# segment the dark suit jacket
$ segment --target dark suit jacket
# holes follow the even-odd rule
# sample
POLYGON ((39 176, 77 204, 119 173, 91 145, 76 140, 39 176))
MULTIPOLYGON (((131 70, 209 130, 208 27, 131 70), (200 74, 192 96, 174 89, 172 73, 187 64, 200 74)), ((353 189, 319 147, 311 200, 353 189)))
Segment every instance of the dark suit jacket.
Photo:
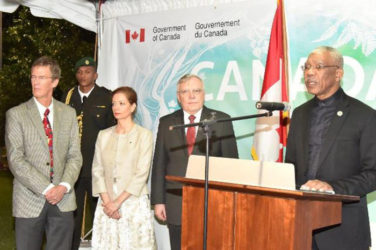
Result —
MULTIPOLYGON (((155 149, 153 164, 151 186, 151 204, 166 204, 167 220, 169 224, 181 225, 182 193, 182 185, 164 180, 166 175, 181 176, 185 177, 188 160, 188 153, 185 132, 184 128, 174 130, 170 131, 168 126, 173 125, 184 124, 184 117, 183 110, 180 109, 169 115, 162 117, 159 124, 155 149)), ((230 121, 229 123, 216 123, 213 127, 210 143, 210 155, 234 158, 238 158, 238 152, 232 124, 230 121)), ((206 140, 201 129, 197 131, 196 142, 192 154, 201 155, 205 155, 205 146, 206 140)), ((229 117, 226 113, 206 108, 204 105, 201 116, 201 120, 211 118, 211 112, 216 112, 216 119, 225 118, 229 117)))
MULTIPOLYGON (((314 236, 320 250, 331 250, 335 249, 346 250, 357 250, 368 249, 371 244, 366 194, 375 190, 376 182, 376 114, 374 110, 355 99, 343 94, 331 124, 324 136, 323 144, 321 149, 319 169, 317 175, 317 179, 327 182, 332 186, 337 194, 357 195, 361 197, 360 202, 343 205, 342 216, 342 224, 322 230, 318 230, 314 236)), ((306 103, 295 109, 292 118, 287 144, 286 161, 295 165, 297 187, 299 187, 307 181, 309 124, 311 111, 314 104, 312 99, 306 103)))
MULTIPOLYGON (((115 121, 112 110, 112 98, 111 91, 103 87, 95 85, 84 106, 81 103, 81 98, 78 91, 78 86, 75 87, 71 96, 69 103, 69 105, 76 110, 76 115, 79 116, 83 110, 83 114, 81 145, 81 151, 83 159, 83 163, 80 175, 80 177, 87 177, 91 179, 91 168, 93 160, 96 139, 99 131, 114 125, 115 121)), ((67 93, 63 98, 63 102, 65 102, 67 97, 67 93)))

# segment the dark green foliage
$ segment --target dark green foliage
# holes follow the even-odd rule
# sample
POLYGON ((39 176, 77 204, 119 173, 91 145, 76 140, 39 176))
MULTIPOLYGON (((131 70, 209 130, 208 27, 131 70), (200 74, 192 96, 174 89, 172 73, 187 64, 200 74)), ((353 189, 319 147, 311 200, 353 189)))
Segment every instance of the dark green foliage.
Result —
POLYGON ((12 183, 13 177, 10 171, 0 169, 0 181, 1 185, 0 194, 1 197, 0 202, 0 232, 1 236, 0 243, 0 249, 9 250, 17 249, 15 247, 14 219, 12 216, 12 183))
POLYGON ((30 82, 30 66, 34 60, 43 55, 47 55, 57 60, 61 67, 62 71, 62 78, 59 83, 58 88, 54 91, 57 97, 68 89, 76 84, 74 72, 74 64, 80 58, 86 56, 93 56, 95 47, 95 33, 87 31, 64 20, 42 18, 34 17, 26 7, 20 7, 16 12, 11 14, 3 13, 3 67, 0 72, 0 146, 4 144, 4 134, 5 112, 10 108, 28 99, 32 96, 30 82))

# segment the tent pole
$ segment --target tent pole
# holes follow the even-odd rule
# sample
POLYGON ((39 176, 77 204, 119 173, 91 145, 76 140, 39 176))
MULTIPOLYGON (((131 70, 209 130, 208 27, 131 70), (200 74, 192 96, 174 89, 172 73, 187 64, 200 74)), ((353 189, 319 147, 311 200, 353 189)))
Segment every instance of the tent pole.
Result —
MULTIPOLYGON (((99 30, 97 25, 97 31, 95 39, 95 43, 94 58, 94 62, 95 60, 97 64, 98 62, 97 63, 98 49, 98 36, 99 30)), ((99 0, 99 3, 94 2, 95 7, 96 9, 96 13, 97 23, 98 25, 98 21, 100 16, 100 9, 102 2, 102 0, 99 0)))
POLYGON ((3 41, 3 31, 2 22, 3 16, 1 11, 0 14, 0 69, 2 69, 3 55, 3 51, 2 47, 3 41))
POLYGON ((94 57, 94 61, 98 63, 97 61, 97 57, 98 43, 98 34, 96 34, 95 39, 95 44, 94 57))

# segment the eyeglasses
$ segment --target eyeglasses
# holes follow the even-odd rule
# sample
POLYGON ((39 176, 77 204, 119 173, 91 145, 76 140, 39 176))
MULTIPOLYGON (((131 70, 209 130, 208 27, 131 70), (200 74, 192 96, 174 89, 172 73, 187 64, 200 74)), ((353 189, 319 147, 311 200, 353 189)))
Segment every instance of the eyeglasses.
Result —
POLYGON ((303 72, 307 71, 311 69, 316 69, 314 70, 320 71, 326 68, 334 67, 339 68, 339 66, 337 65, 326 65, 318 64, 314 66, 309 64, 304 64, 306 65, 302 65, 301 68, 303 71, 303 72))
POLYGON ((33 81, 38 80, 45 80, 50 78, 53 79, 53 77, 47 76, 40 76, 32 75, 30 79, 33 81))
POLYGON ((194 94, 194 95, 198 95, 198 94, 202 93, 203 89, 194 89, 190 90, 186 89, 187 90, 179 90, 178 93, 182 95, 188 95, 190 92, 194 94))

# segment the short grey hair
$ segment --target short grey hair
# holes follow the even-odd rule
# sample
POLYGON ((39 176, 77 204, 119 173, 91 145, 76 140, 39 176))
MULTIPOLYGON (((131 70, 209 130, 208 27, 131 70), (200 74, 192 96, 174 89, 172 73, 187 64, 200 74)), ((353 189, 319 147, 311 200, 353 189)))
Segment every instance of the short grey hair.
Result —
POLYGON ((340 69, 343 69, 344 61, 342 54, 336 49, 332 47, 328 46, 321 46, 319 47, 318 47, 311 52, 311 54, 315 52, 322 52, 324 51, 329 53, 331 57, 335 60, 336 64, 338 65, 340 69))
POLYGON ((202 79, 198 76, 194 74, 186 74, 184 75, 178 80, 177 85, 179 85, 193 78, 195 78, 199 80, 199 81, 203 83, 202 79))
POLYGON ((31 68, 33 68, 37 66, 49 66, 52 76, 53 79, 60 79, 61 77, 61 69, 59 65, 56 60, 48 56, 43 56, 41 57, 40 57, 34 61, 31 68))

